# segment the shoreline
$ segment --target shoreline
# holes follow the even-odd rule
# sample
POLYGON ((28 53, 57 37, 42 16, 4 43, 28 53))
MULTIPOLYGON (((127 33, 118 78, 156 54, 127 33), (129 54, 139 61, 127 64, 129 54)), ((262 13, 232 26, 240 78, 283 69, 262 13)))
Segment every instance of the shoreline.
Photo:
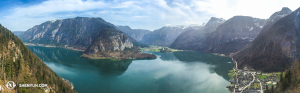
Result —
POLYGON ((72 48, 74 47, 69 47, 55 46, 49 45, 39 44, 27 43, 23 43, 24 45, 29 46, 34 46, 47 47, 57 48, 61 48, 71 50, 84 52, 84 50, 76 49, 72 48))
MULTIPOLYGON (((128 60, 143 59, 154 59, 152 58, 146 58, 148 57, 144 58, 130 58, 132 57, 128 58, 124 58, 112 57, 91 57, 83 53, 80 57, 88 59, 96 60, 99 59, 106 59, 116 61, 124 60, 128 60)), ((39 44, 27 43, 23 43, 24 45, 29 46, 34 46, 45 47, 60 48, 71 50, 75 51, 79 51, 84 52, 84 50, 76 49, 72 48, 74 47, 69 47, 55 46, 51 45, 39 44)), ((154 54, 155 58, 156 60, 156 57, 154 54)), ((145 54, 147 54, 146 52, 145 54)), ((153 55, 152 53, 151 55, 153 55)))

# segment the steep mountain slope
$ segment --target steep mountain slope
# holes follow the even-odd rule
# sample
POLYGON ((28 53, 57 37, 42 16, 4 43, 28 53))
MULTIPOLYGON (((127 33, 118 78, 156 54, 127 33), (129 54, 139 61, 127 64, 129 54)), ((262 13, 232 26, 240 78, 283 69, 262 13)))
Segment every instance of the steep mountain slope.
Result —
POLYGON ((257 35, 258 35, 262 28, 265 24, 266 20, 262 19, 254 18, 246 16, 234 16, 234 17, 228 20, 219 26, 217 27, 216 31, 212 32, 205 40, 201 47, 198 49, 203 52, 214 53, 218 53, 227 54, 235 52, 241 49, 248 44, 254 39, 255 39, 257 35))
POLYGON ((284 70, 285 66, 286 65, 290 64, 293 60, 299 56, 299 33, 300 15, 298 15, 300 11, 300 9, 297 9, 297 10, 286 16, 282 18, 277 21, 262 33, 258 35, 258 37, 246 48, 236 53, 233 57, 238 63, 238 67, 249 66, 254 68, 258 70, 267 71, 280 71, 284 70))
POLYGON ((206 37, 207 36, 212 32, 216 30, 217 27, 221 24, 225 22, 225 20, 221 18, 219 18, 211 17, 211 18, 207 23, 206 25, 198 29, 193 29, 187 30, 184 32, 182 32, 170 46, 170 48, 185 50, 195 50, 199 49, 199 48, 204 41, 206 37))
POLYGON ((45 89, 52 88, 51 90, 52 92, 61 93, 72 93, 76 92, 76 91, 72 89, 70 84, 65 82, 62 78, 61 78, 53 71, 42 61, 23 44, 18 38, 18 37, 8 30, 1 25, 0 26, 0 59, 1 65, 0 82, 0 86, 4 89, 0 91, 6 93, 10 92, 33 93, 41 93, 45 92, 45 89), (35 87, 29 88, 25 88, 19 87, 19 84, 48 84, 48 88, 39 88, 35 87), (5 85, 8 81, 12 81, 16 83, 16 87, 15 88, 11 90, 1 85, 5 85))
POLYGON ((117 29, 125 33, 129 36, 130 36, 137 41, 141 41, 145 34, 152 32, 150 30, 138 29, 132 29, 128 26, 121 26, 119 25, 115 27, 117 28, 117 29))
POLYGON ((121 59, 142 58, 156 58, 156 56, 151 54, 140 53, 137 48, 133 48, 133 45, 127 36, 122 32, 115 29, 107 29, 105 28, 100 31, 92 36, 96 40, 91 44, 93 45, 89 46, 83 55, 83 57, 92 58, 102 58, 113 57, 117 59, 121 59))
POLYGON ((164 46, 168 46, 183 32, 189 29, 197 29, 201 28, 201 26, 195 25, 192 25, 188 26, 165 26, 159 29, 155 30, 154 31, 144 35, 143 39, 139 42, 146 44, 153 45, 164 46))
POLYGON ((86 49, 93 41, 94 40, 90 36, 94 34, 98 31, 105 28, 114 28, 114 25, 107 22, 100 18, 81 17, 77 17, 75 18, 71 18, 67 19, 59 20, 48 21, 39 25, 37 25, 25 32, 21 34, 20 35, 20 39, 21 38, 23 42, 35 43, 52 45, 59 46, 67 46, 82 50, 86 49))

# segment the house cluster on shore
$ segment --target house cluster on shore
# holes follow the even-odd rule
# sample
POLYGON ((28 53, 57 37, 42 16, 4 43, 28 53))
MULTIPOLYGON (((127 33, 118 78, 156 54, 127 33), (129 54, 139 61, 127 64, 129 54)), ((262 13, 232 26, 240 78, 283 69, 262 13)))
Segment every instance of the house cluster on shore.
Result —
POLYGON ((271 86, 277 87, 276 86, 276 85, 279 81, 278 76, 279 78, 279 73, 266 73, 258 72, 253 69, 249 69, 245 68, 242 70, 236 69, 238 68, 233 68, 233 73, 232 71, 233 77, 233 78, 229 80, 231 83, 230 85, 226 87, 231 93, 263 93, 263 92, 266 88, 267 87, 271 88, 271 86))

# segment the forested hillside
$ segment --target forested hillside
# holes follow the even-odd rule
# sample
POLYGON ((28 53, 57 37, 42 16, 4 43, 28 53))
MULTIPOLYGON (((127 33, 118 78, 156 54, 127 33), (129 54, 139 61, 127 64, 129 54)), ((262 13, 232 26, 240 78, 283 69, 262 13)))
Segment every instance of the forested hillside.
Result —
POLYGON ((271 87, 266 90, 265 93, 300 93, 300 60, 297 61, 296 60, 290 68, 287 66, 285 71, 283 72, 286 74, 280 74, 280 81, 276 86, 275 88, 273 85, 273 88, 271 87))
POLYGON ((65 82, 62 78, 61 78, 53 71, 42 61, 23 44, 20 39, 16 36, 10 31, 1 25, 0 26, 0 61, 1 65, 0 80, 0 85, 5 85, 8 81, 12 81, 16 83, 17 86, 13 89, 12 90, 8 89, 4 86, 0 86, 4 89, 1 91, 5 93, 10 92, 31 93, 42 93, 48 91, 56 93, 72 93, 76 92, 76 91, 72 89, 70 84, 65 82), (33 87, 27 88, 20 88, 18 85, 20 84, 48 84, 48 87, 44 88, 33 87))

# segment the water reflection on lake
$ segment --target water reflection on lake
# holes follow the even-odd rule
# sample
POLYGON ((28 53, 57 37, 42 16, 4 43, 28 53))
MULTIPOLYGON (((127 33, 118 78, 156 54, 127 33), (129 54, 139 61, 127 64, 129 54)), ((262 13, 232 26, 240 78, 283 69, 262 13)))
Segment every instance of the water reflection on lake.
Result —
POLYGON ((228 58, 214 55, 195 52, 186 52, 188 51, 170 53, 148 52, 156 55, 158 59, 148 60, 124 60, 120 61, 108 60, 92 60, 81 58, 81 52, 57 48, 51 48, 32 46, 28 46, 30 49, 61 77, 73 82, 76 91, 80 93, 154 93, 228 93, 230 92, 224 88, 230 84, 228 75, 228 70, 230 70, 234 67, 232 63, 226 63, 232 61, 228 58))

